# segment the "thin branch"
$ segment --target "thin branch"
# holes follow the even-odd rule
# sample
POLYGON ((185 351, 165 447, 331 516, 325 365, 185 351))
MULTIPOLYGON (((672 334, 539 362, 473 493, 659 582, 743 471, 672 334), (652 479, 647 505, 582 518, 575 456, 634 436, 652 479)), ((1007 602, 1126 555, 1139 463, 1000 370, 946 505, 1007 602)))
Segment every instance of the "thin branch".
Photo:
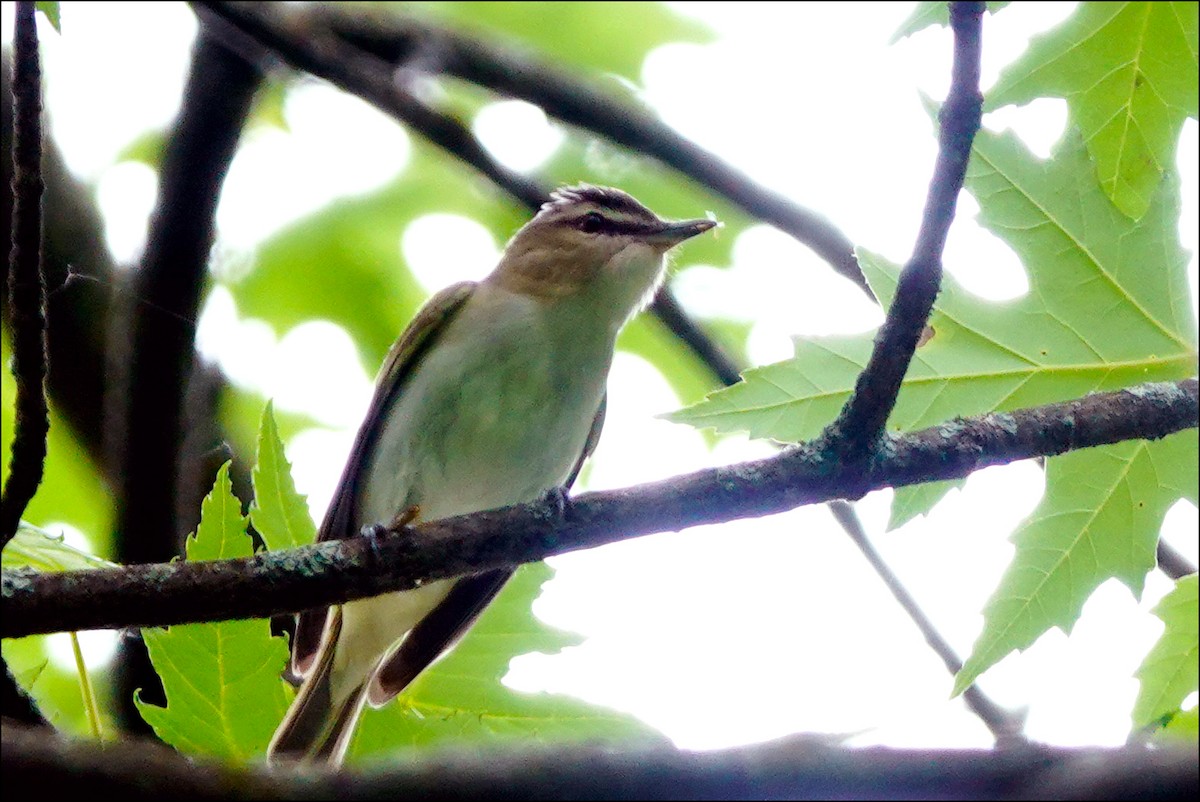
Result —
POLYGON ((403 753, 403 759, 366 771, 270 771, 259 766, 238 767, 203 759, 190 760, 156 743, 141 741, 96 742, 52 737, 6 721, 3 730, 5 781, 13 787, 50 789, 52 797, 137 800, 186 799, 324 799, 357 800, 410 799, 468 800, 489 799, 888 799, 1187 798, 1195 790, 1198 774, 1194 748, 1075 749, 1028 747, 1010 750, 945 750, 845 749, 808 737, 794 737, 766 743, 705 752, 688 752, 661 745, 584 744, 552 747, 465 748, 403 753))
POLYGON ((14 101, 12 239, 8 271, 10 319, 13 330, 13 373, 16 380, 15 421, 10 466, 0 507, 0 549, 15 535, 20 519, 42 480, 49 422, 45 390, 47 358, 45 307, 46 297, 41 245, 43 180, 41 174, 41 79, 34 2, 19 2, 16 9, 12 89, 14 101))
POLYGON ((1154 383, 1031 409, 951 421, 913 434, 887 436, 880 456, 862 477, 859 464, 839 463, 812 445, 802 445, 765 459, 706 470, 622 490, 581 494, 562 510, 552 503, 533 503, 429 522, 420 526, 235 560, 126 566, 118 569, 47 574, 19 571, 4 571, 2 637, 17 637, 51 631, 158 625, 282 614, 412 588, 430 581, 509 566, 647 534, 770 514, 877 489, 964 476, 983 467, 1138 438, 1159 438, 1197 425, 1200 409, 1196 378, 1174 383, 1154 383))
POLYGON ((657 293, 650 309, 657 319, 665 325, 713 374, 720 383, 728 387, 738 383, 741 379, 740 368, 722 347, 703 332, 680 305, 665 284, 657 293))
POLYGON ((748 214, 774 225, 814 251, 835 270, 872 296, 853 254, 853 243, 827 219, 760 185, 712 153, 679 134, 647 110, 615 98, 562 69, 516 49, 440 27, 413 17, 393 14, 353 15, 331 8, 313 8, 300 24, 310 32, 328 28, 365 51, 371 52, 398 67, 406 66, 432 73, 441 72, 533 104, 560 121, 596 133, 621 146, 655 158, 741 207, 748 214))
MULTIPOLYGON (((103 348, 109 319, 109 295, 114 268, 104 241, 103 228, 91 191, 70 173, 53 141, 48 119, 43 126, 42 176, 45 186, 43 205, 42 262, 47 284, 48 394, 50 402, 83 445, 108 482, 112 482, 113 468, 102 452, 103 389, 105 381, 103 348)), ((8 51, 3 52, 0 86, 0 153, 9 154, 12 144, 12 105, 8 51)), ((0 193, 0 230, 11 230, 13 199, 8 192, 0 193)), ((11 161, 4 157, 0 162, 3 187, 12 181, 11 161)), ((8 297, 7 271, 5 270, 3 295, 8 297)), ((8 323, 6 306, 3 319, 8 323)))
MULTIPOLYGON (((950 645, 940 634, 908 591, 871 543, 861 522, 852 505, 839 499, 828 504, 829 509, 878 575, 894 598, 917 626, 929 646, 939 657, 951 675, 955 675, 962 669, 962 663, 950 645)), ((1022 735, 1023 721, 996 704, 981 691, 976 684, 971 684, 963 694, 964 700, 972 712, 979 717, 992 733, 998 745, 1011 747, 1026 741, 1022 735)))
POLYGON ((1156 549, 1157 561, 1157 567, 1173 580, 1177 580, 1197 572, 1197 567, 1189 562, 1185 556, 1180 553, 1160 538, 1156 549))
POLYGON ((868 459, 879 440, 941 285, 943 249, 967 168, 972 142, 981 120, 982 97, 979 90, 982 3, 952 2, 951 20, 955 41, 951 88, 940 115, 939 151, 914 253, 900 275, 894 300, 880 329, 868 364, 858 377, 853 394, 824 435, 827 445, 850 460, 868 459))

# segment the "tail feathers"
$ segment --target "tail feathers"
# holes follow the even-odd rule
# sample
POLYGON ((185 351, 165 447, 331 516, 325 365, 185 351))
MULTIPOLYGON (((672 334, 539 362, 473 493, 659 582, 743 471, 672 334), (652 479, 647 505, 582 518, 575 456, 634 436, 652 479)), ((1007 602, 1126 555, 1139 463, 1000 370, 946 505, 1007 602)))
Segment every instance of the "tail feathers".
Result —
POLYGON ((497 569, 459 580, 440 603, 417 623, 394 651, 384 659, 367 684, 367 700, 374 707, 381 706, 401 692, 423 671, 447 653, 462 636, 512 575, 512 569, 497 569))
POLYGON ((340 764, 350 740, 359 710, 364 700, 365 683, 354 689, 344 701, 337 703, 331 696, 330 670, 319 665, 317 670, 306 680, 293 704, 272 739, 267 755, 269 762, 278 763, 290 761, 313 762, 326 762, 332 765, 340 764))
POLYGON ((295 699, 273 737, 267 752, 268 761, 272 763, 291 761, 315 762, 322 761, 334 765, 340 764, 348 746, 358 714, 364 700, 365 682, 335 699, 332 679, 333 656, 340 627, 340 616, 335 615, 326 634, 326 641, 315 666, 300 688, 295 699))

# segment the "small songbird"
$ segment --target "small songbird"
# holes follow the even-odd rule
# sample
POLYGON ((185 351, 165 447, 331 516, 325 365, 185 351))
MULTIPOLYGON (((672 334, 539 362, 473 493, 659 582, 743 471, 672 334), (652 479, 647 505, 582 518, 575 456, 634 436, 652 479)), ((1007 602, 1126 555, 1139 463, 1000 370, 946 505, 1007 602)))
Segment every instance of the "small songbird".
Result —
MULTIPOLYGON (((457 283, 436 294, 420 311, 394 345, 379 374, 373 398, 319 532, 319 540, 353 537, 365 526, 432 520, 539 499, 557 488, 568 488, 597 442, 604 418, 607 378, 619 329, 651 298, 664 274, 664 255, 672 247, 717 225, 709 218, 668 223, 621 190, 585 185, 559 190, 509 242, 495 270, 482 281, 457 283)), ((462 636, 511 575, 511 569, 499 569, 299 615, 290 670, 304 681, 269 747, 269 759, 342 761, 364 702, 377 707, 392 699, 462 636)))

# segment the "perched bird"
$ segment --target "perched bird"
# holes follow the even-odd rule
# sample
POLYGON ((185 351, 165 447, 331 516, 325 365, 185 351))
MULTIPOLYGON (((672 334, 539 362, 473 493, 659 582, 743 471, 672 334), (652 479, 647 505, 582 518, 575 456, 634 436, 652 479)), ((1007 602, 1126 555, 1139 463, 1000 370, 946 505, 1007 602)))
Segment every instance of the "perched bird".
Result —
MULTIPOLYGON (((457 283, 438 293, 421 310, 395 343, 380 372, 373 398, 319 532, 319 540, 353 537, 365 526, 436 519, 535 500, 571 484, 598 439, 604 417, 607 378, 619 329, 650 299, 664 275, 664 254, 672 247, 717 225, 709 219, 667 222, 621 190, 583 185, 561 189, 511 238, 495 270, 482 281, 457 283)), ((269 758, 341 762, 365 701, 378 708, 398 694, 461 636, 510 577, 511 569, 499 569, 299 615, 290 670, 304 682, 269 747, 269 758)))

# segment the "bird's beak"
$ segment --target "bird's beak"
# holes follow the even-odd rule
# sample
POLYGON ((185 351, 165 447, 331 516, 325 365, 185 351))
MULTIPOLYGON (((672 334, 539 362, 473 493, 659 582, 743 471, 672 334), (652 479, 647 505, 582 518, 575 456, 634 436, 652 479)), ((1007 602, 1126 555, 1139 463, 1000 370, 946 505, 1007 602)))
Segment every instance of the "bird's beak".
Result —
POLYGON ((667 249, 717 226, 719 222, 709 219, 695 219, 678 222, 664 222, 661 230, 642 235, 642 237, 646 242, 667 249))

